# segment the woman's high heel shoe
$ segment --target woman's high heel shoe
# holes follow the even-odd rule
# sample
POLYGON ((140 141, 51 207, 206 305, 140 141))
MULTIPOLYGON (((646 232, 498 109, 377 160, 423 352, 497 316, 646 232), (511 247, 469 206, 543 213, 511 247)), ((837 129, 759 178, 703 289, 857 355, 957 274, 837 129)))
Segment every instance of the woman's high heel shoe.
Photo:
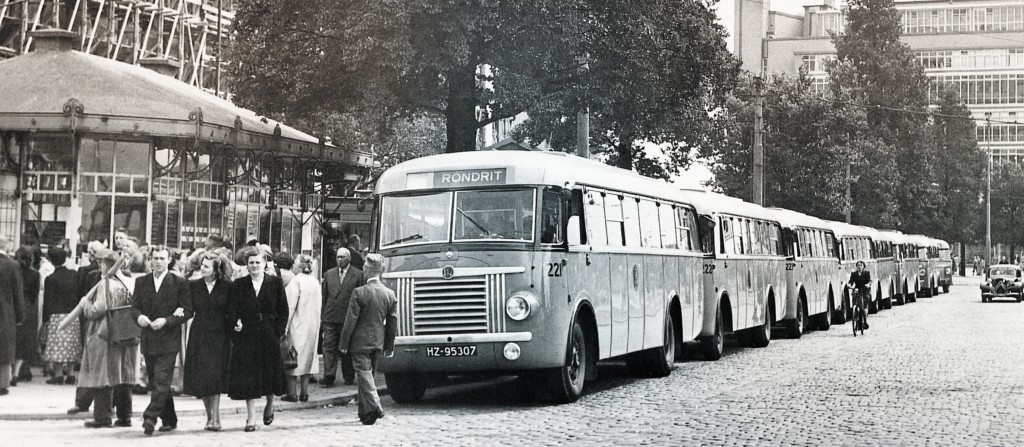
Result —
POLYGON ((264 425, 268 426, 272 424, 274 420, 274 411, 272 408, 271 411, 269 415, 266 414, 265 410, 264 415, 263 421, 264 425))
POLYGON ((244 432, 252 432, 256 431, 256 426, 254 425, 246 425, 244 429, 244 432))

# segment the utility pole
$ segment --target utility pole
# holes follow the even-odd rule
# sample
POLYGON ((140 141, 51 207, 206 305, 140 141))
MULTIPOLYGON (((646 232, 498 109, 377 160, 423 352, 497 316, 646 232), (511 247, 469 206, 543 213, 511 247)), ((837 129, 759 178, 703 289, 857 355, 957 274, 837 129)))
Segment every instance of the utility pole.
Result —
MULTIPOLYGON (((589 137, 589 106, 585 103, 581 109, 577 114, 577 130, 576 134, 577 144, 576 155, 583 158, 590 158, 589 137)), ((578 58, 579 66, 577 71, 579 78, 579 82, 582 82, 582 77, 589 69, 589 54, 584 54, 578 58)))
POLYGON ((985 265, 987 269, 991 264, 991 251, 992 247, 991 228, 991 196, 992 192, 991 183, 993 164, 991 146, 991 128, 990 113, 986 113, 986 135, 988 158, 987 181, 986 208, 986 229, 985 252, 985 265))
POLYGON ((849 161, 846 163, 845 170, 846 179, 845 186, 845 197, 847 206, 845 208, 845 220, 847 224, 852 224, 852 192, 851 185, 852 181, 851 174, 851 164, 849 161))
POLYGON ((763 79, 759 76, 754 78, 755 90, 756 88, 754 107, 754 127, 753 132, 754 138, 752 151, 753 155, 752 196, 753 202, 764 207, 764 193, 763 189, 764 177, 764 161, 763 136, 763 102, 764 98, 763 87, 763 79))

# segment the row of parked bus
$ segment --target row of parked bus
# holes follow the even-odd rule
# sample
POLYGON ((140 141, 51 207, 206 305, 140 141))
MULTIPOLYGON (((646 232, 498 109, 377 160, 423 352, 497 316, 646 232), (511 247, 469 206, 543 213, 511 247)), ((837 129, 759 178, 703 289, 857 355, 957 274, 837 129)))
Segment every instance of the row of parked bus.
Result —
POLYGON ((638 374, 661 377, 670 374, 685 342, 697 344, 707 361, 722 357, 725 337, 731 334, 744 346, 768 347, 774 327, 797 339, 808 329, 824 330, 850 317, 850 295, 846 285, 856 261, 864 261, 872 276, 870 313, 947 291, 953 280, 949 244, 937 239, 824 220, 785 209, 766 208, 720 194, 686 190, 597 162, 561 153, 488 151, 430 156, 406 162, 387 170, 376 183, 373 247, 390 260, 384 280, 397 293, 399 321, 395 355, 381 364, 392 398, 401 403, 421 399, 429 385, 449 376, 481 373, 518 374, 547 387, 557 401, 573 402, 583 393, 585 382, 596 377, 598 360, 621 358, 638 374))

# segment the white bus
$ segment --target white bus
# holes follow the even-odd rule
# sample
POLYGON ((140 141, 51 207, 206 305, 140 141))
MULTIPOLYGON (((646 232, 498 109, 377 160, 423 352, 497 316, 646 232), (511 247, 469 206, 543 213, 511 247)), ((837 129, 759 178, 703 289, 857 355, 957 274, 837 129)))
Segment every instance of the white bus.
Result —
POLYGON ((840 300, 847 279, 839 267, 839 258, 835 236, 827 221, 794 211, 778 208, 772 208, 783 228, 783 252, 790 260, 787 264, 786 274, 787 282, 787 298, 783 320, 786 324, 787 334, 793 338, 799 338, 809 325, 827 331, 831 325, 833 315, 840 310, 842 305, 840 300))
MULTIPOLYGON (((389 259, 384 281, 399 298, 399 324, 395 355, 381 364, 391 396, 398 402, 421 400, 428 383, 447 375, 481 372, 528 375, 547 385, 557 401, 572 402, 582 394, 585 381, 595 377, 597 360, 622 356, 633 370, 654 376, 669 375, 681 343, 696 340, 703 327, 705 286, 711 282, 712 263, 702 251, 697 215, 686 193, 667 184, 597 162, 561 153, 484 151, 430 156, 402 163, 386 171, 377 182, 373 248, 389 259)), ((704 344, 715 345, 720 341, 712 338, 704 344)))
MULTIPOLYGON (((874 292, 879 289, 878 263, 874 256, 873 243, 871 236, 873 230, 869 228, 840 222, 830 221, 830 228, 834 231, 840 246, 840 260, 841 270, 847 282, 852 272, 856 270, 855 266, 858 261, 863 261, 871 275, 872 280, 870 285, 871 295, 867 304, 869 313, 878 313, 880 297, 874 292)), ((843 301, 844 308, 842 321, 849 317, 852 306, 852 298, 849 294, 849 290, 845 290, 843 301)))
MULTIPOLYGON (((784 315, 787 295, 785 276, 786 260, 781 243, 781 226, 772 212, 766 208, 734 198, 714 193, 693 193, 691 197, 698 213, 715 225, 713 236, 714 247, 713 288, 708 289, 709 295, 704 317, 704 337, 721 331, 734 332, 740 344, 755 347, 767 347, 771 338, 771 327, 784 315)), ((709 352, 705 343, 705 356, 713 356, 715 352, 709 352)))
POLYGON ((951 263, 949 245, 943 241, 922 235, 910 235, 918 250, 918 258, 920 258, 918 278, 921 285, 921 294, 926 297, 937 296, 941 290, 948 291, 949 284, 951 284, 951 263))
POLYGON ((890 310, 897 295, 897 284, 899 284, 899 270, 894 251, 892 234, 871 228, 871 237, 874 248, 874 254, 876 261, 876 267, 878 278, 878 286, 875 291, 876 297, 879 301, 881 308, 890 310))
POLYGON ((879 232, 891 242, 896 270, 895 303, 900 305, 915 302, 921 285, 918 280, 921 261, 918 257, 917 244, 913 241, 913 237, 898 231, 887 230, 879 232))
POLYGON ((948 293, 949 289, 953 282, 953 265, 951 255, 951 247, 945 240, 934 239, 935 245, 937 247, 938 255, 936 262, 939 275, 939 285, 943 293, 948 293))

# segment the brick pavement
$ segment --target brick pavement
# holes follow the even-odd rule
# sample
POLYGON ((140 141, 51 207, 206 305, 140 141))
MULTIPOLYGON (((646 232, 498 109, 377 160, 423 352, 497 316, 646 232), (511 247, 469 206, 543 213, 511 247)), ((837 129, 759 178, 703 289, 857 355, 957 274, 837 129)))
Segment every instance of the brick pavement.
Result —
MULTIPOLYGON (((774 340, 767 349, 730 347, 719 362, 685 361, 666 379, 632 379, 619 364, 602 365, 600 378, 577 404, 553 405, 527 383, 505 378, 429 390, 424 403, 402 406, 384 398, 386 417, 370 428, 357 423, 355 405, 280 413, 273 426, 242 434, 243 416, 224 417, 225 433, 202 432, 203 418, 182 418, 179 432, 150 438, 145 445, 447 445, 951 445, 1020 445, 1024 429, 1024 367, 1024 303, 980 303, 976 279, 958 278, 952 292, 870 316, 871 328, 865 337, 852 337, 848 324, 793 340, 774 340)), ((45 440, 44 444, 123 445, 139 442, 141 428, 86 430, 76 421, 0 422, 4 440, 45 440)))

